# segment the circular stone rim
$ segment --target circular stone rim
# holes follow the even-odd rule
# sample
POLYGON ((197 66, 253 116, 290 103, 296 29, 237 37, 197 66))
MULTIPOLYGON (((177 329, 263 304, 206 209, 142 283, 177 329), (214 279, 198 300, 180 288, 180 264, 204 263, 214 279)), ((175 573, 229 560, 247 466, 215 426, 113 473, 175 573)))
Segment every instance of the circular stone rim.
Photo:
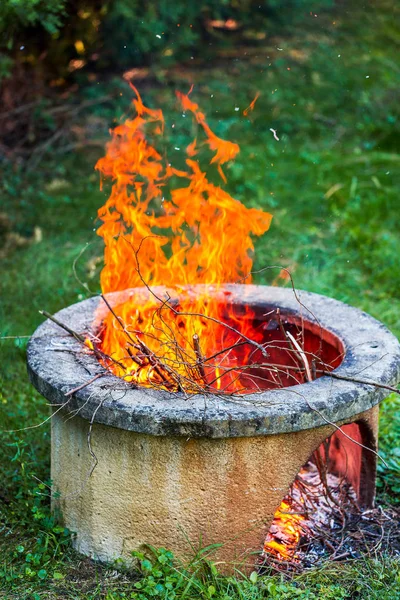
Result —
MULTIPOLYGON (((93 354, 82 352, 82 344, 48 319, 36 330, 29 343, 27 353, 28 371, 31 381, 38 391, 55 406, 55 410, 61 406, 88 420, 123 429, 145 434, 221 438, 259 436, 305 430, 331 423, 343 422, 373 407, 389 394, 388 390, 370 385, 323 376, 312 382, 238 397, 199 394, 186 399, 183 393, 172 394, 166 391, 147 388, 135 388, 104 369, 93 354), (92 378, 101 374, 99 378, 66 398, 66 393, 85 384, 92 378)), ((345 349, 344 359, 334 373, 344 377, 357 377, 383 385, 394 386, 400 380, 400 344, 393 334, 380 322, 358 309, 328 297, 300 290, 256 285, 229 284, 218 288, 218 293, 231 302, 267 311, 273 307, 279 307, 287 316, 302 316, 312 323, 316 323, 339 338, 345 349)), ((92 331, 96 328, 95 312, 98 319, 104 304, 100 297, 94 297, 70 306, 58 312, 55 317, 79 333, 92 331)), ((108 300, 114 307, 128 299, 134 294, 149 294, 144 287, 106 295, 108 300)), ((206 286, 186 286, 190 293, 197 293, 206 286)), ((165 293, 165 288, 153 288, 157 295, 165 293)), ((214 286, 207 286, 207 290, 213 294, 214 286)))

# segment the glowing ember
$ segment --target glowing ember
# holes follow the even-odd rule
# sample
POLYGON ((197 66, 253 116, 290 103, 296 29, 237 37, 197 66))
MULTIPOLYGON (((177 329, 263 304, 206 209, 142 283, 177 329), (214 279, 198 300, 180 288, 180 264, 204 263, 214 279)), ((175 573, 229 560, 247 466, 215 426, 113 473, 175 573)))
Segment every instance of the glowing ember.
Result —
POLYGON ((264 545, 264 556, 267 562, 269 560, 294 564, 305 561, 312 540, 317 540, 321 535, 326 544, 327 532, 337 530, 342 531, 344 526, 344 510, 348 514, 355 511, 359 514, 356 495, 354 489, 344 477, 336 475, 331 472, 326 472, 323 478, 314 461, 309 461, 300 471, 291 487, 289 494, 284 498, 276 512, 264 545), (340 525, 336 524, 339 518, 340 525))
MULTIPOLYGON (((296 551, 303 531, 302 526, 305 520, 301 505, 297 508, 301 510, 296 513, 296 504, 293 499, 291 494, 286 496, 275 513, 273 522, 268 533, 264 546, 264 552, 280 560, 285 560, 290 561, 296 559, 296 551)), ((303 474, 305 469, 302 469, 303 474)), ((293 486, 297 485, 294 482, 293 486)))
POLYGON ((115 359, 110 367, 116 374, 141 385, 193 392, 208 388, 231 392, 244 388, 235 366, 246 363, 255 347, 243 345, 239 353, 231 349, 247 335, 257 342, 261 334, 253 331, 251 311, 239 316, 227 303, 216 299, 220 284, 240 281, 250 284, 253 246, 251 235, 260 236, 268 230, 272 216, 260 210, 246 207, 208 179, 195 158, 202 145, 214 153, 209 164, 215 165, 221 178, 227 182, 222 166, 239 154, 239 146, 216 136, 208 125, 204 114, 188 95, 176 94, 184 112, 192 114, 199 130, 199 136, 186 149, 186 170, 175 169, 161 150, 155 147, 163 141, 164 119, 161 110, 147 108, 134 87, 135 95, 134 106, 136 114, 114 129, 105 157, 99 160, 96 166, 104 178, 112 181, 111 195, 98 214, 103 223, 97 231, 105 243, 105 264, 101 276, 102 293, 106 293, 135 287, 163 286, 179 294, 179 304, 167 296, 149 293, 146 300, 135 296, 109 313, 99 334, 101 351, 115 359), (204 284, 203 293, 183 293, 184 286, 204 284), (232 328, 226 328, 222 322, 228 322, 232 328))

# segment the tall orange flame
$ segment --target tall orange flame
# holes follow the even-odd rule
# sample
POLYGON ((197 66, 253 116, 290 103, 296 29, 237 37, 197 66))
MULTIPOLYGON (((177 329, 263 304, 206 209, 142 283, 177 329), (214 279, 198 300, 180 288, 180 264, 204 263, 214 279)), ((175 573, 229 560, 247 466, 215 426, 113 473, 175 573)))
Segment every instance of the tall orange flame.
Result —
MULTIPOLYGON (((146 108, 137 90, 133 87, 135 115, 115 128, 105 156, 96 165, 103 179, 112 180, 111 195, 97 214, 103 223, 97 231, 105 242, 104 265, 101 275, 102 293, 146 286, 164 286, 170 289, 195 284, 207 284, 202 294, 181 299, 179 304, 180 318, 168 303, 162 306, 157 298, 152 297, 144 304, 133 298, 119 306, 105 318, 101 335, 102 351, 120 362, 112 367, 117 374, 144 385, 193 390, 193 380, 210 387, 232 391, 241 387, 232 368, 232 352, 219 356, 217 364, 199 365, 214 353, 237 342, 235 334, 216 321, 226 320, 226 314, 209 292, 209 287, 245 279, 248 284, 251 280, 253 243, 251 235, 259 236, 268 230, 272 216, 266 212, 245 206, 222 189, 209 181, 196 159, 200 142, 196 139, 187 147, 186 170, 177 170, 149 140, 163 140, 164 118, 161 110, 146 108), (180 376, 180 381, 167 375, 172 370, 180 376)), ((184 111, 192 113, 204 143, 213 153, 210 163, 216 165, 222 179, 226 181, 222 167, 240 152, 237 144, 221 139, 211 130, 197 104, 186 94, 177 93, 177 97, 184 111)), ((237 322, 234 313, 227 318, 237 322)), ((237 323, 243 329, 247 325, 237 323)))

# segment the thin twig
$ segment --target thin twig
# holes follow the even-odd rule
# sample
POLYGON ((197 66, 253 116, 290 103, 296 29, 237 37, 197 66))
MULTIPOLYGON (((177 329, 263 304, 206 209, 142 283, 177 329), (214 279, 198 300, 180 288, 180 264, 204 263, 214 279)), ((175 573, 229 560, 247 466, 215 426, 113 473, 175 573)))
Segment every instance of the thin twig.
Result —
MULTIPOLYGON (((39 313, 52 321, 60 327, 66 331, 78 341, 84 345, 89 351, 90 349, 86 342, 85 337, 80 334, 76 332, 66 325, 58 320, 58 319, 46 311, 44 310, 39 310, 39 313)), ((99 350, 93 345, 92 351, 97 357, 114 363, 121 367, 124 371, 127 368, 121 363, 115 359, 99 350)))
POLYGON ((309 383, 310 382, 312 381, 312 377, 309 364, 306 356, 303 350, 296 340, 295 339, 290 332, 286 332, 288 336, 292 343, 295 347, 298 352, 300 358, 304 365, 307 379, 309 383))
POLYGON ((289 354, 289 355, 296 364, 295 356, 297 356, 297 353, 296 353, 289 336, 283 325, 281 317, 280 309, 279 306, 276 310, 276 315, 277 313, 279 327, 284 338, 285 339, 287 340, 290 347, 293 353, 294 354, 289 354))
POLYGON ((337 373, 324 370, 316 370, 318 372, 331 377, 338 380, 341 380, 368 385, 379 388, 384 389, 396 393, 400 395, 400 391, 398 388, 388 385, 356 378, 349 376, 345 376, 337 374, 337 373))
POLYGON ((80 334, 76 332, 69 327, 63 323, 62 323, 55 317, 45 310, 39 310, 40 315, 41 314, 52 321, 71 335, 77 340, 82 343, 86 345, 85 342, 85 338, 80 334))
POLYGON ((83 389, 101 377, 105 376, 108 373, 99 373, 89 380, 77 387, 69 391, 65 394, 65 398, 71 396, 78 391, 82 390, 83 389))
POLYGON ((142 245, 145 240, 150 237, 162 237, 160 236, 147 236, 142 239, 137 250, 134 248, 132 243, 124 237, 122 239, 126 241, 131 247, 134 253, 137 265, 136 270, 143 284, 153 297, 157 299, 160 303, 164 303, 175 315, 186 316, 197 316, 216 323, 224 327, 238 335, 252 345, 258 348, 267 359, 268 355, 263 345, 262 345, 248 337, 230 325, 219 320, 214 317, 200 313, 182 312, 175 309, 173 307, 169 302, 170 298, 166 301, 159 297, 144 278, 141 273, 139 264, 138 255, 142 245))
POLYGON ((204 358, 202 353, 201 350, 198 334, 194 334, 193 337, 193 341, 194 349, 196 356, 196 365, 200 374, 201 377, 206 387, 208 387, 207 378, 206 373, 204 367, 204 358))
MULTIPOLYGON (((331 421, 322 414, 317 408, 313 407, 304 395, 300 394, 311 410, 315 412, 328 424, 334 427, 336 430, 341 432, 343 436, 360 447, 372 453, 380 459, 386 467, 390 466, 387 463, 379 453, 373 449, 359 442, 350 436, 339 426, 335 423, 331 421)), ((294 392, 294 390, 288 390, 294 392)))

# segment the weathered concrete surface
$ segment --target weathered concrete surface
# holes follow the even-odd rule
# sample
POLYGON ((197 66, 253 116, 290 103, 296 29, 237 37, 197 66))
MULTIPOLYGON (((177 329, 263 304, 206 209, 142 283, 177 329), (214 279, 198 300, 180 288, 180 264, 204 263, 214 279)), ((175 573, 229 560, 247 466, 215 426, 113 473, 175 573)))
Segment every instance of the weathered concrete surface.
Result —
MULTIPOLYGON (((187 399, 182 395, 147 389, 137 389, 104 371, 94 356, 82 352, 82 345, 48 320, 35 333, 28 347, 28 369, 33 384, 50 401, 58 406, 66 403, 63 410, 53 417, 52 452, 52 477, 66 525, 76 533, 76 548, 84 553, 106 561, 124 555, 144 543, 169 547, 181 558, 191 553, 187 538, 194 544, 224 543, 216 557, 228 564, 244 561, 253 564, 250 553, 259 551, 273 515, 299 469, 321 442, 336 429, 331 423, 350 423, 359 418, 371 435, 363 441, 375 449, 377 430, 377 404, 388 392, 370 385, 336 380, 326 376, 311 383, 237 398, 200 395, 187 399), (87 448, 87 434, 91 418, 94 422, 92 442, 98 463, 90 478, 91 458, 87 448), (98 372, 105 375, 77 392, 66 402, 65 393, 85 383, 98 372), (78 411, 79 415, 69 419, 71 411, 78 411)), ((225 286, 222 299, 241 305, 246 304, 264 313, 279 305, 284 319, 298 319, 301 314, 317 328, 336 334, 345 350, 344 360, 335 373, 346 376, 353 376, 386 385, 395 385, 400 375, 400 344, 384 326, 364 313, 334 300, 300 291, 301 305, 291 290, 256 286, 225 286)), ((92 298, 57 313, 58 319, 80 333, 90 331, 101 299, 92 298)), ((359 455, 364 481, 374 482, 375 455, 364 451, 359 455)), ((145 297, 146 290, 110 294, 109 301, 115 306, 135 293, 145 297)), ((373 496, 361 485, 360 498, 368 504, 373 496)))
MULTIPOLYGON (((73 395, 68 404, 70 410, 76 409, 83 418, 90 419, 96 410, 96 422, 124 429, 156 435, 180 435, 188 437, 213 437, 217 438, 259 436, 301 430, 347 419, 370 408, 387 396, 387 391, 369 385, 337 380, 325 375, 314 382, 233 399, 209 395, 198 395, 187 399, 183 395, 143 388, 136 389, 113 375, 107 374, 73 395)), ((285 318, 298 318, 300 314, 321 329, 333 332, 343 343, 346 353, 342 363, 335 372, 339 375, 360 377, 364 380, 393 385, 400 379, 400 345, 396 338, 380 323, 365 313, 335 300, 298 290, 301 306, 291 290, 262 286, 226 285, 221 298, 240 305, 247 304, 255 310, 266 312, 279 305, 285 318)), ((82 353, 82 345, 50 321, 46 321, 34 334, 28 348, 28 370, 32 383, 49 400, 55 404, 64 403, 66 392, 86 382, 95 374, 105 372, 93 355, 82 353)), ((60 311, 56 317, 80 333, 92 330, 95 312, 102 300, 93 298, 60 311)), ((141 288, 139 292, 132 290, 108 295, 109 301, 115 306, 134 293, 144 298, 147 292, 141 288)), ((193 286, 194 293, 200 286, 193 286)))
MULTIPOLYGON (((75 546, 78 551, 104 561, 109 561, 121 556, 129 561, 131 551, 146 543, 170 548, 179 558, 193 557, 193 548, 223 542, 222 547, 211 556, 215 560, 222 561, 222 571, 230 572, 234 564, 248 570, 253 568, 276 509, 302 465, 325 438, 336 430, 330 426, 290 433, 267 436, 214 439, 152 436, 95 424, 92 433, 92 444, 98 463, 89 479, 92 460, 87 447, 88 422, 78 417, 70 420, 59 412, 52 420, 52 476, 55 490, 60 493, 59 505, 67 526, 76 533, 75 546)), ((374 447, 377 431, 377 407, 355 418, 367 423, 371 429, 371 438, 363 440, 374 447)))

